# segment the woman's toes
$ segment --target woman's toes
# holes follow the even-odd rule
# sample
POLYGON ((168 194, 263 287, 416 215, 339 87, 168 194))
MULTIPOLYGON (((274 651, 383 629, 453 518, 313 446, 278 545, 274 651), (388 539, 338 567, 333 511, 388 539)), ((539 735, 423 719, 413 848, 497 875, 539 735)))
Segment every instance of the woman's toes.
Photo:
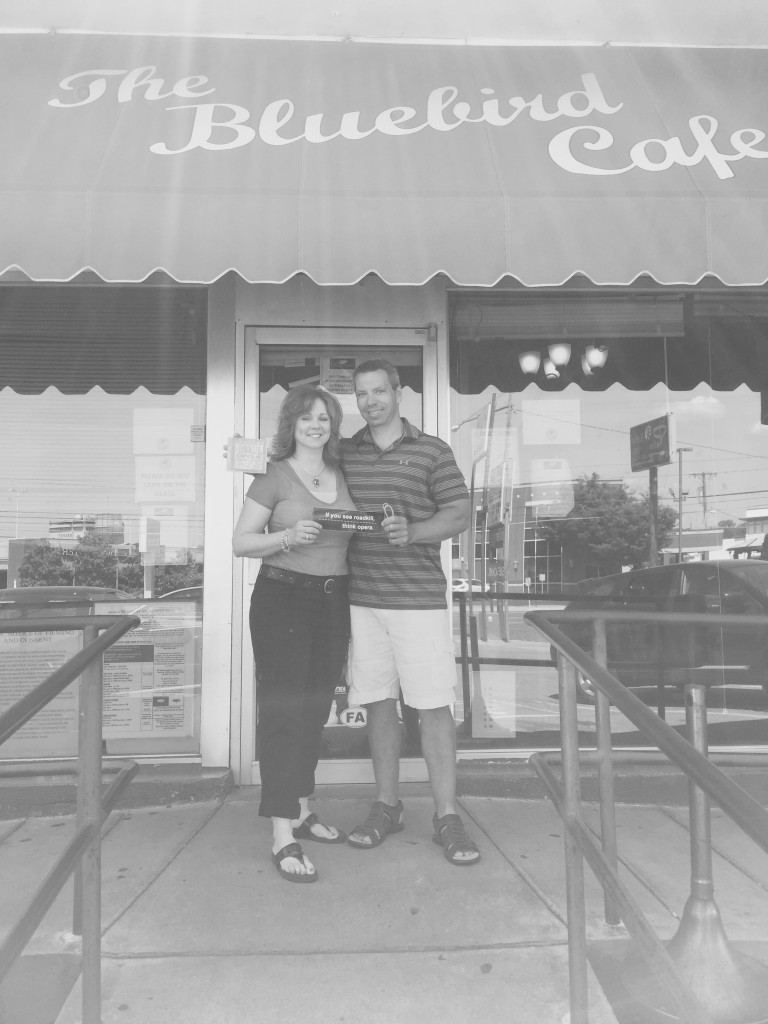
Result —
POLYGON ((313 874, 315 870, 313 866, 305 855, 303 861, 296 857, 287 857, 282 860, 280 867, 285 873, 294 874, 313 874))

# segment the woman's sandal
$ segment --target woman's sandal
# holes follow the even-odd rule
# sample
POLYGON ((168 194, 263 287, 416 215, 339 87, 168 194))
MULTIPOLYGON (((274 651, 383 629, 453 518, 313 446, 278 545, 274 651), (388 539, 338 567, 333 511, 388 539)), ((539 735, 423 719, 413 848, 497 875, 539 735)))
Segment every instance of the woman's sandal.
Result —
POLYGON ((319 878, 316 870, 311 873, 306 872, 300 873, 286 871, 281 867, 282 863, 285 859, 292 858, 302 862, 306 868, 306 862, 303 852, 299 843, 291 843, 284 847, 276 853, 272 853, 272 860, 282 878, 288 881, 296 883, 313 883, 319 878))
POLYGON ((346 841, 354 847, 361 849, 371 849, 381 844, 389 833, 401 832, 404 828, 403 819, 403 806, 401 800, 393 807, 380 801, 375 801, 364 823, 354 828, 346 841), (362 842, 354 838, 355 834, 369 837, 370 842, 362 842))
POLYGON ((476 845, 467 835, 463 824, 458 814, 448 814, 439 819, 436 813, 433 818, 434 833, 433 842, 443 847, 445 857, 450 863, 460 866, 467 866, 475 864, 480 860, 480 852, 476 845), (473 858, 456 856, 463 853, 474 853, 473 858))
POLYGON ((311 812, 307 816, 298 826, 293 829, 293 838, 327 844, 335 844, 344 843, 347 837, 345 833, 339 830, 337 836, 332 838, 328 838, 316 835, 312 832, 312 825, 316 826, 320 825, 324 828, 329 828, 329 826, 323 824, 315 813, 311 812))

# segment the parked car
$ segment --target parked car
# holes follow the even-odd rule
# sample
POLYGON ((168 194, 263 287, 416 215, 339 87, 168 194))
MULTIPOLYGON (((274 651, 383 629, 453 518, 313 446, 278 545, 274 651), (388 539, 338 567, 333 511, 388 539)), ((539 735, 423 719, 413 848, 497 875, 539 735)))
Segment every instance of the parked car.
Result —
MULTIPOLYGON (((566 605, 566 609, 594 609, 700 613, 712 620, 694 624, 634 622, 606 623, 608 669, 627 687, 666 685, 681 687, 691 678, 691 668, 706 668, 708 680, 723 684, 759 685, 768 698, 768 625, 717 624, 717 615, 768 615, 768 560, 693 562, 644 569, 582 582, 578 597, 566 605)), ((592 645, 592 623, 575 621, 560 628, 589 652, 592 645)), ((576 679, 581 698, 594 703, 595 685, 579 672, 576 679)))
MULTIPOLYGON (((464 593, 469 592, 471 585, 471 591, 475 593, 483 592, 483 587, 481 581, 476 579, 469 580, 456 578, 452 580, 452 591, 456 593, 464 593)), ((490 590, 490 586, 486 583, 485 590, 486 592, 490 590)))

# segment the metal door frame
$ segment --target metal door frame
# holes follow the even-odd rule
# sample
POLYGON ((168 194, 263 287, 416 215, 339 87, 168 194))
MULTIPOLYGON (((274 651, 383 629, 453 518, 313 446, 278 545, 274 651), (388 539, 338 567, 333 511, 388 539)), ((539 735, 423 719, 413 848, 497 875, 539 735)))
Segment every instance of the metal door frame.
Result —
MULTIPOLYGON (((424 432, 438 434, 438 390, 437 333, 433 325, 388 327, 302 326, 280 327, 238 324, 237 339, 237 377, 242 384, 235 389, 235 420, 238 432, 251 437, 257 436, 259 409, 259 350, 261 345, 277 345, 310 347, 314 345, 342 349, 346 347, 380 349, 391 347, 414 347, 422 350, 422 411, 424 432)), ((232 637, 231 765, 238 785, 257 785, 260 781, 258 762, 254 760, 255 738, 254 666, 249 634, 248 613, 251 587, 260 562, 254 559, 236 559, 234 571, 232 637)), ((341 759, 321 761, 317 774, 318 783, 373 782, 372 768, 368 760, 341 759)), ((401 778, 405 781, 426 781, 426 768, 420 758, 412 764, 404 759, 401 765, 401 778)), ((235 522, 239 514, 247 487, 247 476, 235 481, 235 522)))

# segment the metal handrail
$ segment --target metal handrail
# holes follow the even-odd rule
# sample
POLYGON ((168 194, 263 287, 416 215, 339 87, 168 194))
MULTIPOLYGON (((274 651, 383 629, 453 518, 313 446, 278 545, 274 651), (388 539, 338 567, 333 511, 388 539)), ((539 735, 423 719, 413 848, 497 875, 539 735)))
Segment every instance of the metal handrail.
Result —
MULTIPOLYGON (((707 757, 705 683, 694 678, 686 684, 686 717, 692 742, 682 737, 607 671, 606 622, 662 622, 667 626, 712 624, 712 616, 700 613, 671 613, 598 610, 534 611, 523 616, 557 649, 560 703, 562 783, 551 767, 558 755, 536 753, 528 760, 548 790, 565 825, 571 1024, 587 1024, 587 951, 583 859, 587 860, 606 893, 605 921, 616 924, 623 920, 647 966, 667 989, 682 1020, 695 1024, 710 1024, 714 1017, 683 978, 672 953, 689 941, 700 923, 692 920, 705 907, 709 932, 717 937, 718 955, 724 956, 734 977, 741 968, 728 946, 712 896, 709 803, 710 796, 763 849, 768 851, 768 813, 758 802, 709 761, 707 757), (668 948, 657 937, 618 876, 612 770, 613 752, 610 731, 610 704, 614 705, 688 777, 690 791, 692 878, 691 894, 678 933, 668 948), (581 759, 578 742, 576 671, 584 673, 596 687, 596 748, 581 759), (596 840, 581 816, 580 761, 597 764, 600 793, 601 845, 596 840), (594 657, 586 652, 556 625, 577 620, 593 622, 594 657)), ((732 624, 766 627, 766 616, 718 615, 718 626, 732 624)), ((762 976, 757 980, 763 1000, 768 987, 762 976)), ((621 760, 636 760, 625 755, 621 760)))
POLYGON ((102 795, 102 759, 103 653, 123 635, 140 624, 138 616, 79 616, 0 620, 0 633, 83 631, 83 648, 0 716, 0 744, 9 738, 80 676, 76 832, 43 880, 17 922, 0 945, 0 981, 4 978, 29 941, 70 875, 75 874, 73 933, 82 935, 82 1024, 98 1024, 101 1020, 101 831, 102 823, 137 770, 139 765, 129 760, 112 765, 117 775, 102 795))

